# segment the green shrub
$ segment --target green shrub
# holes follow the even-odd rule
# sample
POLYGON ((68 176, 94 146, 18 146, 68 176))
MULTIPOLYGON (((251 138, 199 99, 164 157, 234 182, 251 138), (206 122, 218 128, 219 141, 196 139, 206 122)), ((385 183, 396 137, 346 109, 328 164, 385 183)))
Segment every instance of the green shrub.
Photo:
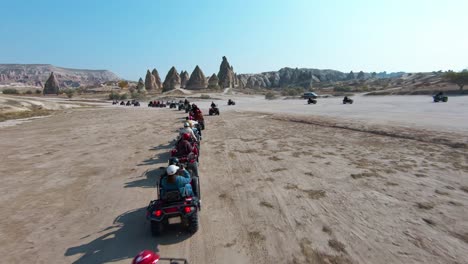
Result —
POLYGON ((287 88, 281 91, 281 95, 286 96, 298 96, 303 94, 304 92, 304 88, 300 87, 293 87, 291 88, 287 88))
POLYGON ((119 96, 120 101, 121 100, 127 100, 128 96, 128 94, 126 93, 122 94, 119 96))
POLYGON ((109 100, 118 100, 120 99, 120 95, 117 93, 112 91, 109 95, 109 100))
POLYGON ((275 93, 274 93, 270 91, 271 92, 267 92, 265 95, 265 99, 270 100, 276 99, 276 97, 275 93))
POLYGON ((11 88, 7 88, 9 89, 4 89, 3 92, 3 94, 17 94, 19 93, 17 89, 11 88))
POLYGON ((342 86, 343 87, 335 87, 332 89, 336 92, 350 92, 352 89, 350 87, 346 87, 342 86))
POLYGON ((64 90, 64 92, 68 98, 72 98, 74 95, 75 91, 73 89, 67 88, 69 89, 64 90))
POLYGON ((140 100, 144 99, 144 94, 136 92, 137 91, 135 91, 131 93, 131 98, 133 99, 140 100))
POLYGON ((38 89, 34 92, 37 94, 42 94, 42 90, 38 89))
POLYGON ((28 90, 24 93, 29 95, 32 94, 32 91, 30 90, 28 90))

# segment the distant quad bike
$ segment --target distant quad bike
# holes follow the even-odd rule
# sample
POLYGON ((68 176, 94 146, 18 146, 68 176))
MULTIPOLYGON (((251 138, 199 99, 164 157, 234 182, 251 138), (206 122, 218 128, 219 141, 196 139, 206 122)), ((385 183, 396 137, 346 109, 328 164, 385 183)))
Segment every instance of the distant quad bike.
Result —
POLYGON ((153 107, 153 102, 151 100, 148 104, 148 107, 153 107))
POLYGON ((134 107, 139 107, 140 105, 141 104, 137 101, 136 101, 133 103, 134 107))
POLYGON ((184 110, 185 110, 185 106, 183 103, 178 105, 178 109, 179 111, 184 110))
POLYGON ((126 106, 131 106, 133 104, 129 101, 127 101, 126 106))
POLYGON ((439 93, 433 96, 433 102, 437 103, 438 102, 446 102, 448 101, 448 97, 442 94, 443 93, 439 93))
POLYGON ((228 101, 228 105, 235 105, 235 102, 233 100, 229 99, 228 101))
POLYGON ((192 109, 192 106, 190 104, 186 104, 184 108, 185 109, 185 113, 189 113, 192 109))
POLYGON ((344 97, 343 102, 343 104, 353 104, 353 100, 348 98, 349 97, 344 97))
POLYGON ((317 100, 315 99, 309 98, 307 102, 309 104, 316 104, 317 102, 317 100))
POLYGON ((177 106, 177 103, 171 102, 173 103, 170 103, 169 107, 170 109, 175 108, 177 108, 178 104, 177 106))
POLYGON ((125 102, 123 101, 121 101, 120 105, 125 105, 125 102))
POLYGON ((157 186, 158 197, 159 199, 151 201, 148 206, 146 216, 151 224, 151 232, 153 236, 159 236, 167 225, 174 225, 179 224, 186 228, 189 233, 193 234, 197 232, 199 228, 199 224, 198 213, 201 209, 200 196, 200 189, 199 180, 196 176, 191 178, 191 183, 194 195, 190 197, 182 197, 178 190, 174 191, 162 192, 161 187, 161 179, 157 186))
POLYGON ((218 115, 220 114, 219 112, 219 108, 215 106, 216 107, 211 107, 209 110, 209 114, 210 116, 214 115, 218 115))

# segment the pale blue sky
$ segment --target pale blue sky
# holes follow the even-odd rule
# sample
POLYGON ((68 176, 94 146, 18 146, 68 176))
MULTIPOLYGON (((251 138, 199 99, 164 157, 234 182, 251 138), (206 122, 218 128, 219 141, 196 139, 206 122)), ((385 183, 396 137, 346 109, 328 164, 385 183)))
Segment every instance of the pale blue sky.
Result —
POLYGON ((303 0, 231 0, 227 1, 203 0, 42 0, 38 1, 12 0, 0 0, 1 13, 0 34, 0 63, 46 63, 64 67, 98 69, 109 69, 124 78, 135 80, 145 75, 147 69, 157 68, 163 78, 173 64, 179 70, 192 71, 197 63, 207 76, 218 71, 222 56, 226 55, 238 73, 249 73, 276 70, 285 67, 329 68, 344 71, 407 71, 460 70, 468 67, 468 0, 331 0, 327 1, 303 0))

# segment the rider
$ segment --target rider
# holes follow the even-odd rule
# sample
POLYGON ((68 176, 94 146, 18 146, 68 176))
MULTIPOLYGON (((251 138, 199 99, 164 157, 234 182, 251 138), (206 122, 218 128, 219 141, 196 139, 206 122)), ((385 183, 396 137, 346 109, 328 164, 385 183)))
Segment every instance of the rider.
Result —
POLYGON ((181 140, 178 142, 176 147, 177 151, 177 156, 188 156, 189 154, 193 152, 193 148, 189 140, 191 137, 192 136, 188 133, 184 133, 182 136, 181 140))
POLYGON ((189 122, 184 122, 184 128, 181 128, 179 132, 180 137, 184 136, 183 135, 183 134, 188 133, 190 136, 189 140, 190 138, 193 142, 197 142, 198 141, 192 128, 191 127, 189 122))
POLYGON ((346 101, 348 101, 349 100, 347 96, 345 96, 343 100, 346 101))
POLYGON ((152 251, 148 250, 145 250, 141 252, 133 259, 132 264, 155 264, 159 261, 160 257, 159 255, 152 251))
POLYGON ((180 168, 175 165, 171 165, 167 167, 166 172, 168 176, 163 178, 161 181, 162 193, 169 191, 173 191, 178 190, 182 197, 192 196, 193 194, 192 187, 190 183, 191 181, 190 173, 186 169, 179 170, 180 168))
POLYGON ((216 105, 212 100, 211 107, 211 108, 215 108, 216 106, 216 105))

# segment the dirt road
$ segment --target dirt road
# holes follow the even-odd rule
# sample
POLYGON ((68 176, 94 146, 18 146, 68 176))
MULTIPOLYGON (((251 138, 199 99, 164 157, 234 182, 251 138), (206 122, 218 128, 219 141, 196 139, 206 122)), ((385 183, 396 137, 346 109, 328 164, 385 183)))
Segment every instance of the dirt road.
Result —
MULTIPOLYGON (((166 164, 171 141, 185 114, 170 109, 129 108, 109 107, 105 108, 64 110, 52 116, 0 129, 0 180, 0 252, 3 262, 56 263, 126 263, 142 249, 158 250, 162 255, 187 258, 192 263, 341 263, 464 263, 468 257, 468 160, 466 146, 456 144, 458 140, 466 143, 466 134, 448 138, 448 142, 424 141, 398 136, 401 131, 395 130, 393 134, 380 134, 373 130, 354 130, 332 126, 324 120, 291 116, 235 111, 224 112, 218 117, 207 117, 207 128, 203 136, 200 170, 203 201, 200 230, 191 237, 175 228, 158 238, 151 237, 145 218, 145 207, 155 195, 154 187, 161 167, 166 164)), ((422 131, 426 138, 441 138, 440 132, 422 131)), ((382 126, 382 131, 392 130, 382 126)))

